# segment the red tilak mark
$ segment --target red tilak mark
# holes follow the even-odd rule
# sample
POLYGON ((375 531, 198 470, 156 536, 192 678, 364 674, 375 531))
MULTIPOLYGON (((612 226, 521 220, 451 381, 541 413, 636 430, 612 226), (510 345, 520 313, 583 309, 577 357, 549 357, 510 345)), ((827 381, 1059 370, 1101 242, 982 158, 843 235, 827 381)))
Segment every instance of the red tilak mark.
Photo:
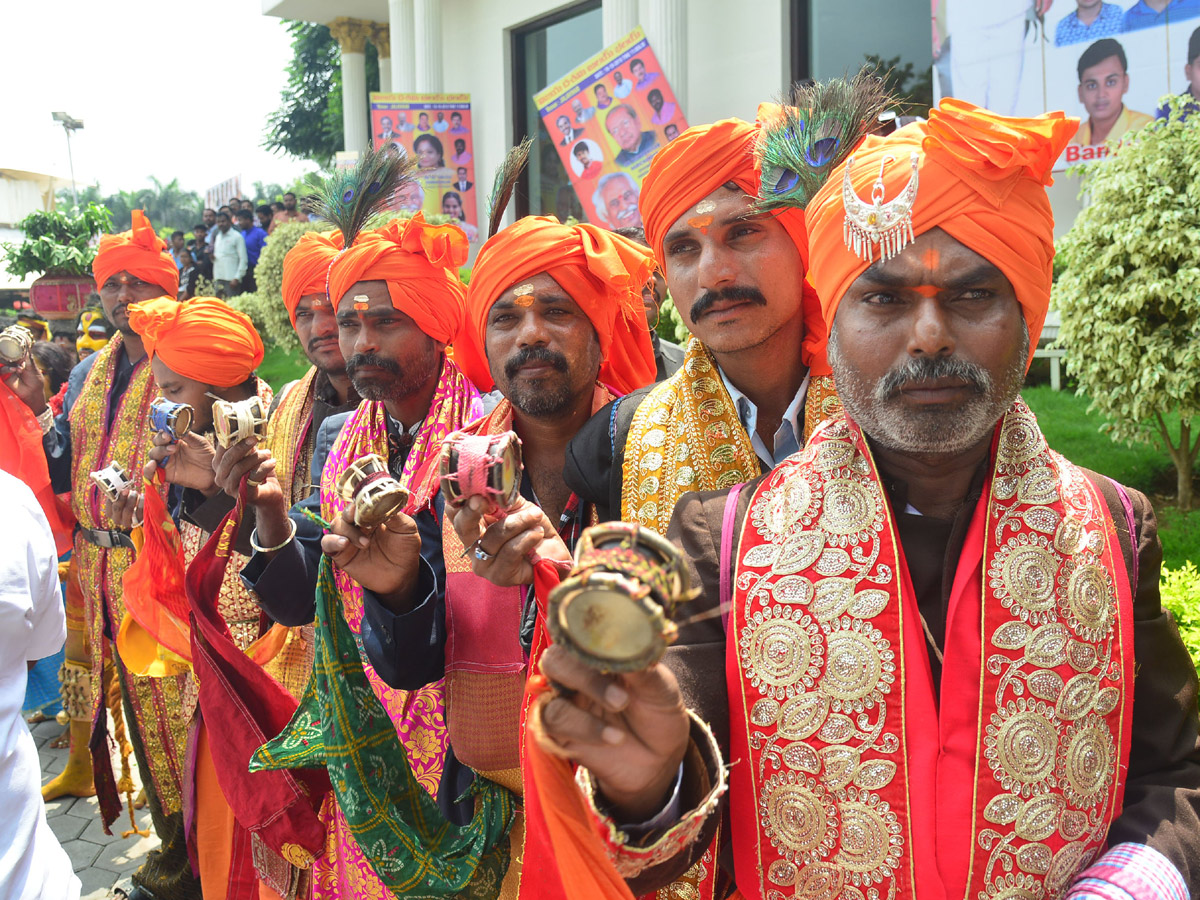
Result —
POLYGON ((920 285, 912 289, 922 296, 929 298, 933 298, 937 296, 939 292, 939 288, 931 285, 920 285))
POLYGON ((940 255, 936 248, 930 247, 923 255, 923 263, 927 270, 933 271, 937 269, 940 263, 940 255))
POLYGON ((691 217, 687 220, 687 224, 692 227, 699 229, 702 234, 707 234, 707 227, 711 225, 713 221, 713 216, 709 215, 695 216, 691 217))

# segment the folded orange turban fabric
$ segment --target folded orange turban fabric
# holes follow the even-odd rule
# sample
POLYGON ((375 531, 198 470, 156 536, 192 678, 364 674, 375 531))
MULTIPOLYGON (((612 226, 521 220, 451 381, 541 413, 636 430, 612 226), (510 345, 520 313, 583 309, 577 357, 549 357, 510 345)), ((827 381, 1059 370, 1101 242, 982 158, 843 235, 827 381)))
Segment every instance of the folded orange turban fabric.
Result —
POLYGON ((165 294, 174 297, 178 294, 179 271, 173 259, 166 251, 166 244, 156 233, 142 210, 132 210, 132 229, 118 234, 102 235, 92 267, 97 290, 112 276, 123 271, 146 282, 162 288, 165 294))
MULTIPOLYGON (((664 239, 671 226, 693 206, 730 181, 753 197, 759 190, 760 174, 753 152, 763 122, 782 113, 777 104, 763 103, 758 108, 757 123, 753 125, 738 119, 725 119, 712 124, 691 127, 656 153, 641 188, 639 204, 648 241, 665 273, 664 239)), ((829 374, 825 354, 826 333, 817 296, 806 279, 803 300, 805 335, 801 350, 803 360, 815 375, 829 374)), ((797 247, 804 270, 796 274, 802 278, 809 268, 809 245, 803 210, 789 209, 773 214, 797 247)))
POLYGON ((302 297, 314 294, 326 295, 330 265, 344 245, 341 232, 337 229, 325 232, 310 231, 301 236, 300 240, 286 253, 283 264, 282 296, 291 321, 294 327, 297 307, 302 297))
POLYGON ((240 384, 252 374, 264 356, 264 346, 250 319, 219 299, 202 297, 180 302, 165 297, 130 305, 128 312, 130 326, 142 339, 148 356, 157 357, 173 371, 184 377, 218 387, 229 387, 240 384))
POLYGON ((563 225, 554 217, 528 217, 521 219, 488 239, 476 258, 468 291, 468 320, 463 339, 455 346, 455 360, 480 390, 491 390, 494 386, 485 351, 486 326, 489 310, 502 294, 522 280, 543 272, 549 274, 587 315, 597 333, 603 358, 598 379, 622 395, 652 382, 657 371, 640 291, 654 270, 654 261, 646 248, 605 229, 590 225, 563 225))
POLYGON ((458 277, 458 270, 466 261, 470 246, 462 230, 452 225, 435 226, 426 222, 419 211, 410 220, 395 219, 380 228, 360 233, 351 247, 334 259, 329 274, 329 295, 335 307, 354 284, 363 281, 386 281, 393 306, 412 318, 423 332, 438 342, 449 344, 455 340, 464 322, 465 289, 458 277))
POLYGON ((886 137, 868 137, 843 166, 838 168, 807 208, 814 279, 827 323, 832 324, 840 301, 850 285, 870 265, 845 246, 843 180, 848 163, 853 190, 867 203, 883 164, 884 203, 896 199, 912 178, 911 154, 918 153, 918 189, 912 212, 914 234, 939 228, 998 267, 1013 285, 1029 328, 1031 359, 1048 310, 1054 251, 1052 210, 1044 188, 1052 183, 1051 168, 1078 127, 1079 121, 1056 111, 1033 118, 1006 118, 960 100, 946 99, 930 113, 929 121, 914 123, 886 137))

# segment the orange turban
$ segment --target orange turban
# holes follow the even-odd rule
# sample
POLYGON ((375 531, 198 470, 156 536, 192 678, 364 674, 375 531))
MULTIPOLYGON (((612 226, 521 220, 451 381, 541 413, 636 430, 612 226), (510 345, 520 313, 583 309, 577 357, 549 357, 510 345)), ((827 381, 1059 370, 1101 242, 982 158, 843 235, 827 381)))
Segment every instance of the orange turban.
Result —
POLYGON ((326 295, 330 265, 344 245, 341 232, 335 229, 327 232, 310 231, 302 235, 298 242, 286 253, 283 264, 282 297, 294 327, 297 307, 302 297, 313 294, 326 295))
POLYGON ((563 225, 556 218, 529 216, 500 231, 486 242, 476 258, 468 291, 468 322, 463 339, 455 348, 455 361, 482 391, 495 387, 484 348, 488 313, 500 295, 523 279, 547 272, 585 312, 597 333, 603 358, 598 380, 623 394, 653 382, 657 371, 640 291, 654 270, 654 261, 645 247, 602 228, 590 225, 563 225))
POLYGON ((250 319, 219 299, 202 297, 180 302, 165 297, 130 305, 128 312, 130 327, 142 338, 147 355, 159 357, 166 366, 183 377, 218 387, 229 387, 240 384, 250 376, 263 358, 264 346, 250 319))
POLYGON ((465 289, 458 277, 458 270, 466 261, 470 246, 462 230, 452 225, 436 226, 426 223, 420 211, 410 219, 394 219, 380 228, 360 233, 351 247, 335 258, 329 272, 329 296, 335 306, 355 283, 362 281, 386 281, 393 306, 411 317, 423 332, 440 343, 452 344, 464 323, 465 289))
POLYGON ((166 251, 166 244, 156 233, 142 210, 132 210, 132 229, 118 234, 102 235, 92 267, 97 290, 113 275, 123 271, 144 281, 162 288, 165 294, 174 297, 178 294, 179 270, 173 259, 166 251))
MULTIPOLYGON (((671 226, 689 209, 722 186, 731 182, 753 197, 759 191, 760 175, 754 155, 754 146, 764 120, 781 114, 777 104, 763 103, 758 107, 757 124, 752 125, 738 119, 725 119, 712 124, 691 127, 656 153, 641 188, 639 207, 648 241, 665 273, 664 239, 671 226)), ((802 358, 816 376, 828 373, 824 350, 826 334, 816 293, 806 279, 804 287, 803 308, 805 335, 802 345, 802 358)), ((809 269, 809 248, 804 213, 801 209, 787 209, 774 214, 797 248, 805 271, 809 269)))
MULTIPOLYGON (((850 180, 857 195, 869 204, 873 186, 883 165, 884 203, 897 198, 912 177, 911 154, 918 156, 918 190, 912 213, 914 234, 939 228, 998 267, 1013 285, 1029 329, 1031 355, 1036 347, 1049 305, 1054 250, 1052 210, 1044 187, 1052 183, 1051 168, 1078 127, 1078 120, 1056 111, 1033 118, 1006 118, 959 100, 947 99, 931 112, 928 122, 913 123, 886 137, 868 137, 850 159, 850 180)), ((807 207, 813 263, 813 274, 826 322, 832 325, 839 302, 850 285, 869 265, 846 246, 844 237, 843 163, 807 207)))

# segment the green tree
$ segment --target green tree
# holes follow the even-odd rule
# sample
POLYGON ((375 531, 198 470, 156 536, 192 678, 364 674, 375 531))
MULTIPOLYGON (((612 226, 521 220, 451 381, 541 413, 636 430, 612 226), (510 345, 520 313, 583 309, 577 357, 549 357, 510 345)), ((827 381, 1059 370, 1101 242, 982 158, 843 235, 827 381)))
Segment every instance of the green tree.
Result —
POLYGON ((1174 116, 1129 135, 1103 159, 1081 168, 1083 193, 1091 199, 1057 247, 1064 265, 1053 291, 1053 300, 1063 319, 1058 342, 1067 349, 1067 370, 1078 378, 1079 392, 1092 398, 1091 409, 1100 411, 1112 421, 1107 427, 1114 439, 1146 441, 1165 448, 1177 472, 1178 503, 1183 510, 1191 506, 1193 473, 1200 437, 1193 434, 1193 420, 1200 411, 1200 241, 1200 115, 1181 122, 1177 97, 1174 116), (1177 434, 1164 421, 1173 412, 1181 417, 1177 434))
MULTIPOLYGON (((202 208, 202 199, 194 192, 182 190, 176 178, 166 183, 150 175, 151 186, 134 191, 120 190, 107 196, 102 195, 98 185, 89 185, 79 192, 80 206, 85 207, 89 202, 105 206, 111 213, 115 230, 119 231, 128 230, 131 226, 131 213, 133 209, 142 209, 156 226, 172 229, 189 230, 199 219, 202 208)), ((70 210, 72 203, 70 191, 60 191, 57 196, 58 205, 70 210)))
MULTIPOLYGON (((340 49, 326 26, 292 20, 286 24, 292 36, 293 58, 287 69, 288 83, 281 95, 282 105, 269 118, 263 146, 272 151, 302 159, 311 159, 323 167, 330 166, 337 151, 343 149, 342 91, 340 49)), ((379 80, 377 52, 369 41, 366 46, 366 83, 369 91, 378 90, 379 80)), ((365 95, 360 102, 369 102, 365 95)))
POLYGON ((912 62, 901 63, 901 57, 897 56, 887 59, 875 54, 867 54, 865 68, 882 78, 889 91, 901 100, 901 114, 926 116, 933 105, 932 65, 924 67, 918 72, 912 62))

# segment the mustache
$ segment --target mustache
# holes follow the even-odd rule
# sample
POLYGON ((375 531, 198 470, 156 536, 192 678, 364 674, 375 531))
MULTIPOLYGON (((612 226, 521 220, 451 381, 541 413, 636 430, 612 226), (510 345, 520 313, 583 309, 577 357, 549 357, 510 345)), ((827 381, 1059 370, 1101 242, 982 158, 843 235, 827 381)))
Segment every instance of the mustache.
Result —
POLYGON ((335 345, 339 342, 336 336, 317 336, 311 338, 308 343, 307 348, 310 353, 316 350, 319 344, 331 343, 335 345))
POLYGON ((694 325, 699 318, 708 312, 713 305, 720 301, 746 301, 755 305, 766 306, 767 302, 761 291, 753 287, 736 285, 716 291, 706 291, 691 307, 688 312, 691 321, 694 325))
POLYGON ((395 361, 375 354, 364 353, 354 355, 346 361, 346 373, 352 377, 359 368, 371 366, 378 368, 394 376, 398 376, 402 373, 399 366, 395 361))
POLYGON ((889 371, 877 384, 874 392, 877 400, 887 400, 896 397, 903 389, 911 384, 942 379, 957 379, 966 382, 976 393, 986 394, 992 389, 992 379, 988 371, 978 365, 956 357, 922 357, 910 359, 903 364, 889 371))
POLYGON ((538 362, 550 365, 556 370, 562 373, 567 373, 569 369, 566 357, 562 354, 543 347, 526 347, 507 360, 504 366, 504 372, 507 378, 512 379, 517 375, 520 369, 530 362, 538 362))

